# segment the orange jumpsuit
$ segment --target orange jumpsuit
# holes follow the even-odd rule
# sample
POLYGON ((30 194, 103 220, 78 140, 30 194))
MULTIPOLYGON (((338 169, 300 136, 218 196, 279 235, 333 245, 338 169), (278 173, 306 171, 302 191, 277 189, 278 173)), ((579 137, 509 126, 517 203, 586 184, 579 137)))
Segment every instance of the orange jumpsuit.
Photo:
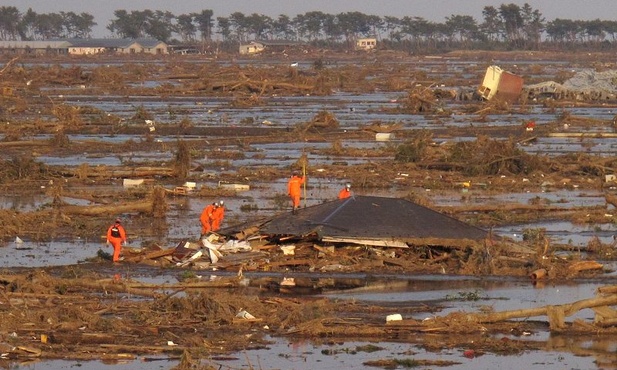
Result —
POLYGON ((225 210, 224 206, 219 206, 215 208, 213 212, 212 231, 217 231, 219 230, 224 218, 225 210))
POLYGON ((213 217, 213 213, 215 209, 215 204, 211 204, 204 208, 204 209, 201 214, 200 219, 200 220, 202 227, 202 235, 207 233, 211 231, 212 229, 213 217))
POLYGON ((107 242, 112 244, 114 249, 112 261, 118 263, 122 247, 122 243, 127 241, 125 230, 122 225, 118 222, 116 222, 108 228, 107 235, 107 242))
POLYGON ((290 179, 288 183, 288 194, 292 201, 293 208, 294 210, 298 208, 300 204, 301 190, 301 186, 305 181, 305 177, 298 177, 297 175, 293 175, 290 179))
POLYGON ((351 196, 351 192, 349 189, 345 187, 340 191, 338 195, 338 199, 345 199, 350 197, 351 196))

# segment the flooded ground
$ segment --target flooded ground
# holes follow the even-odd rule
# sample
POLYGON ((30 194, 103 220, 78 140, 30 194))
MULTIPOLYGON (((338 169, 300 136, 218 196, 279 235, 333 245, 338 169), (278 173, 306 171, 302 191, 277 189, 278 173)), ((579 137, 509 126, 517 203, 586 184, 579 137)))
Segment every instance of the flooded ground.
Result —
MULTIPOLYGON (((335 316, 341 325, 358 326, 358 333, 329 336, 327 330, 311 337, 301 323, 274 330, 260 323, 247 326, 247 341, 236 347, 213 341, 201 347, 180 334, 191 322, 153 338, 163 348, 169 340, 186 348, 203 348, 194 362, 205 369, 422 368, 489 369, 495 368, 594 369, 617 368, 614 336, 585 334, 568 335, 549 330, 546 317, 538 316, 521 321, 533 328, 522 332, 484 331, 481 327, 471 333, 403 332, 370 338, 362 324, 366 322, 381 329, 387 315, 400 313, 405 320, 425 321, 459 312, 498 312, 567 304, 596 297, 597 288, 614 284, 615 207, 610 198, 616 191, 616 184, 607 182, 617 141, 612 124, 617 108, 612 102, 557 105, 553 102, 528 102, 504 108, 458 98, 437 98, 429 111, 414 111, 405 105, 418 89, 438 86, 445 91, 473 91, 490 62, 520 73, 529 81, 548 80, 589 67, 589 63, 556 59, 429 57, 397 56, 401 60, 360 55, 327 64, 325 71, 315 71, 313 58, 299 59, 297 70, 284 59, 226 60, 134 60, 22 61, 8 82, 16 93, 2 97, 2 159, 23 172, 11 177, 5 173, 0 207, 10 213, 5 220, 60 207, 112 206, 143 198, 155 185, 171 189, 187 181, 195 182, 199 191, 189 196, 168 195, 163 222, 130 210, 89 215, 64 213, 45 214, 6 228, 0 248, 0 270, 6 278, 5 287, 12 286, 10 275, 47 273, 55 277, 93 273, 96 280, 117 279, 158 286, 163 294, 183 296, 159 286, 183 284, 188 274, 199 283, 236 276, 237 269, 191 269, 123 263, 115 265, 96 256, 112 250, 105 245, 104 231, 113 218, 122 217, 128 229, 131 249, 153 244, 166 248, 200 236, 199 215, 204 207, 217 199, 226 201, 226 226, 288 212, 287 178, 303 154, 308 155, 308 185, 303 208, 333 200, 344 183, 351 182, 355 194, 423 200, 428 205, 518 243, 529 245, 529 231, 539 231, 555 248, 552 258, 566 260, 586 258, 590 244, 598 241, 606 253, 590 258, 604 264, 601 273, 532 282, 526 264, 514 274, 462 274, 444 265, 442 273, 382 273, 376 270, 341 273, 309 273, 288 266, 276 271, 245 271, 242 288, 230 289, 233 308, 243 308, 242 298, 301 300, 321 299, 369 308, 345 311, 348 317, 335 316), (398 147, 429 131, 434 153, 457 143, 474 143, 481 135, 497 141, 514 140, 521 152, 557 162, 529 171, 482 174, 456 169, 447 154, 408 164, 393 161, 398 147), (173 167, 179 140, 189 145, 190 169, 183 179, 161 171, 173 167), (262 94, 253 88, 232 90, 249 81, 276 81, 283 75, 286 85, 262 94), (43 175, 27 177, 24 157, 48 167, 43 175), (123 178, 147 178, 150 182, 141 188, 123 187, 123 178), (337 119, 335 127, 322 126, 315 118, 324 111, 337 119), (322 83, 330 90, 326 94, 294 88, 322 83), (285 292, 280 283, 295 279, 297 288, 285 292), (377 133, 398 126, 386 140, 378 140, 377 133), (534 120, 537 131, 525 132, 524 123, 534 120), (242 191, 226 190, 225 184, 244 184, 242 191), (50 80, 35 77, 44 69, 50 80), (323 80, 310 80, 319 72, 323 80)), ((132 356, 84 359, 1 359, 2 366, 25 368, 154 369, 188 368, 182 353, 162 354, 131 352, 132 356)), ((567 318, 567 323, 594 320, 595 311, 586 308, 567 318)), ((41 332, 20 328, 15 335, 36 344, 41 332)), ((12 332, 0 331, 1 342, 11 344, 12 332)), ((118 292, 112 299, 132 300, 130 293, 118 292)), ((122 317, 132 309, 124 307, 114 314, 122 317)), ((606 59, 602 68, 611 68, 612 59, 606 59)), ((10 311, 3 297, 0 306, 10 311)), ((229 317, 217 320, 229 325, 229 317)))
MULTIPOLYGON (((375 368, 371 363, 397 363, 399 368, 413 367, 422 368, 488 369, 497 368, 598 369, 614 368, 615 360, 614 349, 617 343, 612 337, 589 335, 570 336, 551 333, 545 325, 539 324, 535 330, 495 334, 468 334, 465 339, 454 340, 452 335, 432 334, 409 337, 397 341, 356 339, 301 338, 270 336, 236 353, 208 356, 201 365, 221 369, 310 369, 316 366, 325 369, 348 368, 375 368), (480 349, 489 336, 504 344, 500 352, 495 353, 480 349)), ((380 313, 366 313, 356 317, 340 318, 353 321, 355 325, 362 325, 362 321, 385 320, 385 316, 403 312, 412 306, 429 308, 427 312, 404 314, 404 319, 427 320, 453 312, 479 312, 488 308, 497 312, 562 304, 594 297, 597 288, 608 283, 605 279, 579 280, 563 282, 533 282, 526 278, 457 276, 441 275, 400 276, 377 276, 361 274, 337 274, 325 275, 289 274, 246 274, 247 286, 284 279, 312 280, 315 285, 318 280, 327 279, 332 286, 343 286, 352 281, 360 287, 345 289, 329 289, 315 295, 338 301, 348 301, 358 305, 368 304, 384 308, 380 313)), ((125 359, 111 358, 105 361, 37 360, 18 364, 21 369, 66 369, 83 366, 92 369, 170 369, 179 365, 179 358, 153 355, 143 355, 125 359)), ((156 284, 172 284, 180 279, 181 271, 159 270, 129 265, 117 266, 85 265, 80 268, 94 268, 104 275, 119 274, 134 281, 156 284)), ((567 320, 593 320, 593 310, 583 310, 567 320)), ((215 276, 200 271, 202 280, 210 280, 215 276)), ((46 263, 54 259, 46 257, 46 263)), ((532 317, 526 320, 542 319, 532 317)), ((179 337, 176 342, 183 343, 179 337)))

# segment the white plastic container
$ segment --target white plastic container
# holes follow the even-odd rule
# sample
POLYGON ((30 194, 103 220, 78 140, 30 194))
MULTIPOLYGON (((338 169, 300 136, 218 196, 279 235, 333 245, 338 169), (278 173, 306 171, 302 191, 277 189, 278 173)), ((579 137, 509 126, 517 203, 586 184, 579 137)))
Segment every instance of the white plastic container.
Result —
POLYGON ((377 140, 375 141, 389 141, 394 139, 395 137, 396 136, 392 133, 376 133, 375 139, 377 140))
POLYGON ((401 321, 402 319, 402 315, 400 314, 393 314, 386 316, 386 322, 395 321, 401 321))

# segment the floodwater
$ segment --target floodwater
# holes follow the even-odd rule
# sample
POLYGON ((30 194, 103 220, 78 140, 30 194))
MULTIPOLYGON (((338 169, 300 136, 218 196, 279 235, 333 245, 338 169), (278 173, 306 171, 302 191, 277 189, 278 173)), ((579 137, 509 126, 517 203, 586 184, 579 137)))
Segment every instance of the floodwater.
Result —
MULTIPOLYGON (((229 98, 210 97, 71 95, 69 91, 49 98, 75 105, 92 107, 125 119, 134 115, 138 106, 153 114, 157 126, 174 123, 186 118, 196 126, 260 126, 291 127, 311 120, 318 112, 326 110, 335 115, 342 129, 354 129, 372 122, 401 123, 405 129, 435 129, 491 126, 502 127, 521 126, 523 121, 534 120, 540 125, 554 121, 564 110, 575 116, 611 120, 617 110, 604 107, 568 107, 554 113, 539 106, 529 106, 526 112, 490 116, 483 122, 471 122, 468 115, 458 114, 435 116, 394 113, 403 92, 379 92, 356 94, 338 92, 328 97, 267 97, 267 107, 233 108, 229 98)), ((444 348, 437 352, 427 351, 421 343, 431 337, 419 337, 413 342, 316 342, 283 338, 270 338, 272 342, 267 348, 250 350, 235 354, 228 359, 211 359, 221 369, 370 369, 363 362, 378 359, 421 359, 453 361, 457 363, 448 369, 600 369, 617 367, 617 339, 591 336, 566 338, 537 331, 525 339, 545 343, 545 349, 516 355, 485 354, 471 359, 463 355, 464 348, 444 348), (372 353, 355 350, 368 343, 381 347, 372 353)), ((444 308, 435 316, 457 311, 476 312, 488 306, 497 311, 567 303, 593 297, 597 287, 612 283, 613 273, 606 279, 533 284, 529 279, 437 275, 425 276, 358 276, 367 282, 363 288, 325 291, 323 295, 331 298, 379 304, 391 308, 392 314, 405 305, 440 304, 444 308), (466 292, 473 292, 481 298, 475 301, 456 299, 466 292)), ((98 250, 110 251, 101 238, 95 240, 57 240, 41 243, 26 239, 14 241, 0 247, 0 270, 74 265, 88 269, 87 259, 96 256, 98 250)), ((567 190, 487 195, 476 189, 463 200, 460 194, 429 193, 436 205, 456 205, 466 202, 488 203, 513 202, 527 204, 532 199, 541 198, 564 207, 594 206, 605 203, 602 194, 567 190)), ((608 220, 605 224, 580 226, 565 222, 547 222, 496 227, 495 233, 520 240, 525 229, 544 228, 551 240, 583 247, 594 236, 608 244, 616 232, 614 223, 608 220)), ((285 193, 285 180, 252 184, 250 190, 224 200, 228 209, 226 223, 244 222, 258 216, 274 215, 282 210, 275 200, 263 194, 285 193), (240 207, 249 204, 259 204, 259 212, 241 212, 240 207)), ((240 166, 263 165, 288 168, 302 152, 327 148, 330 143, 312 143, 253 144, 243 150, 244 156, 229 161, 224 172, 240 166), (259 153, 259 161, 252 157, 259 153)), ((617 146, 617 139, 592 137, 581 138, 549 137, 525 144, 521 149, 539 155, 557 155, 578 151, 611 156, 617 146)), ((168 248, 183 238, 196 238, 199 234, 198 215, 211 199, 171 198, 168 235, 161 240, 168 248)), ((9 365, 23 369, 71 369, 81 367, 89 369, 169 369, 178 363, 160 358, 139 359, 132 361, 111 363, 66 361, 59 360, 9 365)), ((45 164, 76 167, 83 163, 94 165, 120 165, 127 159, 133 162, 164 161, 171 159, 171 152, 135 152, 118 155, 90 156, 86 155, 42 156, 37 159, 45 164)), ((147 267, 121 265, 104 267, 102 271, 111 275, 118 273, 142 282, 175 282, 181 270, 161 271, 147 267)), ((0 196, 0 206, 26 212, 50 202, 42 182, 40 193, 24 197, 7 194, 0 196)), ((444 60, 418 62, 418 69, 427 71, 429 77, 437 79, 458 74, 473 63, 444 60)), ((334 199, 343 182, 326 178, 312 180, 307 205, 319 204, 325 199, 334 199)), ((70 141, 117 143, 140 139, 129 135, 100 136, 72 135, 70 141)), ((359 148, 373 148, 402 142, 396 138, 388 143, 344 139, 341 145, 359 148)), ((333 158, 315 155, 310 158, 312 167, 339 161, 355 164, 362 162, 362 158, 333 158)), ((415 188, 369 191, 370 195, 403 196, 415 188)), ((217 171, 208 170, 199 185, 214 186, 218 185, 217 171)), ((148 235, 130 235, 131 244, 136 247, 148 239, 148 235)), ((577 318, 589 320, 594 316, 590 310, 584 310, 567 320, 577 318)), ((172 142, 178 138, 155 135, 155 141, 172 142)), ((446 137, 437 140, 473 140, 475 137, 446 137)), ((611 132, 612 128, 598 127, 588 132, 611 132)), ((208 158, 198 158, 195 164, 208 164, 208 158)), ((142 87, 156 86, 156 82, 144 81, 142 87)), ((221 146, 220 150, 240 150, 231 146, 221 146)), ((300 61, 300 67, 308 68, 312 63, 300 61)), ((413 319, 430 319, 430 315, 423 314, 413 319)), ((371 162, 384 162, 386 158, 371 158, 371 162)), ((496 61, 507 69, 511 62, 496 61)), ((66 199, 74 204, 80 204, 80 199, 66 199)), ((457 108, 466 103, 452 102, 457 108)), ((576 129, 564 127, 563 132, 576 129)), ((359 195, 365 190, 355 189, 359 195)), ((149 132, 144 124, 144 135, 149 132)), ((414 189, 425 192, 431 189, 414 189)))
MULTIPOLYGON (((363 364, 368 361, 380 359, 388 359, 403 360, 408 359, 449 361, 456 364, 445 368, 466 370, 493 369, 596 369, 596 359, 592 356, 574 356, 566 351, 562 351, 558 349, 546 352, 527 352, 521 355, 509 356, 487 354, 471 359, 464 357, 463 350, 455 349, 445 349, 437 353, 430 353, 424 352, 416 345, 405 343, 388 342, 370 343, 382 349, 375 352, 368 353, 356 350, 368 344, 364 342, 347 342, 343 344, 316 345, 309 342, 287 343, 277 342, 266 350, 260 350, 248 351, 238 355, 238 360, 214 363, 222 365, 221 369, 272 369, 309 370, 317 368, 326 370, 349 369, 377 369, 363 364)), ((439 369, 439 366, 419 366, 418 369, 439 369)), ((397 368, 404 369, 403 365, 397 368)))
MULTIPOLYGON (((522 354, 508 355, 487 353, 472 359, 463 356, 464 348, 444 348, 436 352, 425 348, 423 342, 431 339, 420 336, 411 342, 315 341, 270 337, 271 343, 264 348, 253 349, 208 361, 222 369, 371 369, 375 367, 362 365, 367 361, 390 359, 403 359, 453 361, 457 364, 446 368, 463 369, 594 369, 615 368, 617 339, 593 336, 565 338, 540 330, 523 339, 542 342, 546 349, 541 351, 526 351, 522 354), (376 352, 365 352, 356 349, 369 344, 379 347, 376 352)), ((369 303, 388 307, 393 315, 402 307, 422 305, 440 307, 439 312, 414 314, 403 318, 422 320, 456 311, 479 312, 488 306, 495 311, 532 308, 572 302, 593 297, 597 288, 607 284, 607 280, 579 280, 560 282, 552 281, 533 284, 530 279, 509 277, 430 275, 412 276, 400 275, 396 276, 355 274, 287 274, 245 273, 248 280, 266 277, 277 279, 296 277, 300 279, 314 279, 327 278, 335 288, 337 279, 350 279, 361 282, 359 287, 348 289, 329 289, 320 294, 332 299, 369 303), (474 293, 480 299, 471 301, 461 298, 468 293, 474 293)), ((71 265, 86 269, 96 268, 103 274, 114 275, 120 273, 123 277, 147 283, 176 283, 183 270, 169 269, 162 270, 146 266, 129 264, 119 265, 93 265, 84 261, 94 256, 99 248, 106 248, 101 241, 56 241, 42 244, 25 241, 21 243, 12 242, 0 249, 1 268, 27 268, 71 265)), ((140 357, 134 360, 105 363, 99 361, 85 362, 56 360, 19 364, 19 369, 72 369, 78 367, 97 370, 148 369, 171 369, 178 361, 161 358, 140 357)), ((593 320, 592 310, 583 310, 566 320, 576 319, 593 320)), ((222 272, 206 271, 197 272, 205 280, 222 272)), ((530 318, 542 320, 546 318, 530 318)))
MULTIPOLYGON (((369 353, 356 350, 368 344, 364 342, 347 342, 343 344, 314 344, 308 341, 291 342, 275 339, 267 348, 245 351, 223 359, 208 359, 207 363, 221 370, 257 369, 264 370, 310 370, 319 369, 328 370, 351 369, 379 369, 372 366, 364 366, 365 361, 388 359, 406 360, 404 359, 449 361, 456 364, 445 368, 465 370, 498 369, 596 369, 608 368, 597 363, 604 358, 591 355, 574 355, 565 348, 556 348, 545 351, 535 351, 513 356, 505 356, 488 353, 476 358, 466 358, 463 354, 463 350, 445 349, 438 353, 422 353, 418 347, 411 344, 390 342, 368 343, 379 347, 378 351, 369 353)), ((93 370, 139 370, 170 369, 176 365, 178 361, 171 361, 151 359, 139 359, 131 361, 124 361, 107 364, 99 361, 79 362, 56 360, 30 364, 20 364, 19 369, 29 370, 48 369, 56 370, 82 368, 93 370)), ((426 367, 420 366, 419 369, 438 369, 438 366, 426 367)), ((593 341, 586 345, 594 345, 593 341)), ((606 357, 612 357, 607 352, 606 357)))
MULTIPOLYGON (((551 334, 547 331, 537 331, 523 337, 512 335, 500 335, 496 338, 539 342, 541 350, 527 350, 522 353, 511 355, 486 353, 474 358, 464 356, 465 347, 432 349, 424 344, 440 341, 440 335, 421 335, 405 341, 352 341, 320 339, 313 340, 269 337, 269 344, 226 356, 209 359, 207 363, 219 369, 375 369, 365 362, 385 359, 449 361, 455 364, 444 368, 465 369, 597 369, 615 368, 616 360, 617 338, 588 335, 577 336, 572 338, 551 334), (374 346, 375 351, 362 350, 368 345, 374 346)), ((439 275, 397 276, 354 274, 337 274, 329 275, 304 273, 296 275, 298 279, 328 279, 335 288, 337 280, 363 282, 357 288, 325 290, 321 295, 335 300, 350 300, 360 303, 364 302, 389 308, 389 314, 396 314, 399 309, 410 306, 436 307, 436 312, 413 314, 403 318, 423 320, 457 311, 476 312, 489 307, 495 311, 534 308, 547 305, 562 304, 593 297, 597 288, 604 285, 606 281, 594 280, 536 283, 526 278, 459 276, 439 275), (467 293, 476 294, 477 300, 462 299, 467 293)), ((87 362, 55 360, 19 364, 19 369, 72 369, 76 367, 99 370, 146 369, 170 369, 179 362, 155 356, 139 356, 135 359, 106 363, 98 361, 87 362)), ((169 270, 162 271, 146 266, 130 265, 110 266, 96 267, 111 276, 118 273, 131 279, 149 283, 174 283, 181 271, 169 270)), ((260 273, 246 273, 247 280, 258 279, 263 283, 264 276, 275 280, 294 277, 294 274, 260 273)), ((592 310, 583 310, 566 320, 570 322, 575 319, 593 320, 592 310)), ((199 272, 204 279, 213 278, 214 272, 199 272)), ((53 263, 54 257, 49 254, 43 264, 53 263)), ((87 264, 78 264, 76 268, 91 268, 87 264)), ((77 253, 85 256, 89 253, 84 249, 77 253)), ((17 262, 23 258, 19 254, 13 258, 17 262)), ((482 340, 481 335, 470 340, 482 340)), ((8 246, 13 252, 21 251, 8 246)), ((440 368, 432 366, 420 368, 440 368)), ((541 320, 546 318, 529 318, 541 320)))

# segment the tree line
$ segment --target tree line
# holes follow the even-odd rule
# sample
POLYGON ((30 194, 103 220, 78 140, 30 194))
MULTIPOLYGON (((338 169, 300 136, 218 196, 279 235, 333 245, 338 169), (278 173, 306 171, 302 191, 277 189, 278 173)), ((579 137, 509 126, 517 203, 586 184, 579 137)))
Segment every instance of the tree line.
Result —
MULTIPOLYGON (((473 48, 500 47, 523 49, 540 49, 544 44, 565 45, 607 45, 614 41, 617 33, 617 21, 599 20, 586 21, 565 19, 546 21, 541 12, 526 3, 522 6, 511 3, 498 6, 484 6, 482 14, 483 19, 479 22, 470 15, 453 15, 446 17, 444 22, 432 22, 421 17, 407 16, 398 17, 369 15, 359 12, 345 12, 337 14, 329 14, 319 11, 312 11, 292 17, 282 14, 275 18, 255 13, 248 15, 237 11, 226 17, 215 17, 212 10, 176 15, 168 11, 150 10, 136 11, 116 10, 113 18, 106 27, 114 37, 127 38, 150 37, 169 43, 211 42, 214 38, 231 43, 242 43, 252 40, 287 40, 308 42, 323 46, 349 45, 363 37, 374 37, 393 49, 398 46, 413 49, 459 47, 473 48)), ((61 12, 57 13, 37 13, 31 9, 22 14, 16 7, 2 6, 0 10, 0 40, 42 40, 56 38, 91 38, 93 27, 97 25, 90 13, 61 12)))

